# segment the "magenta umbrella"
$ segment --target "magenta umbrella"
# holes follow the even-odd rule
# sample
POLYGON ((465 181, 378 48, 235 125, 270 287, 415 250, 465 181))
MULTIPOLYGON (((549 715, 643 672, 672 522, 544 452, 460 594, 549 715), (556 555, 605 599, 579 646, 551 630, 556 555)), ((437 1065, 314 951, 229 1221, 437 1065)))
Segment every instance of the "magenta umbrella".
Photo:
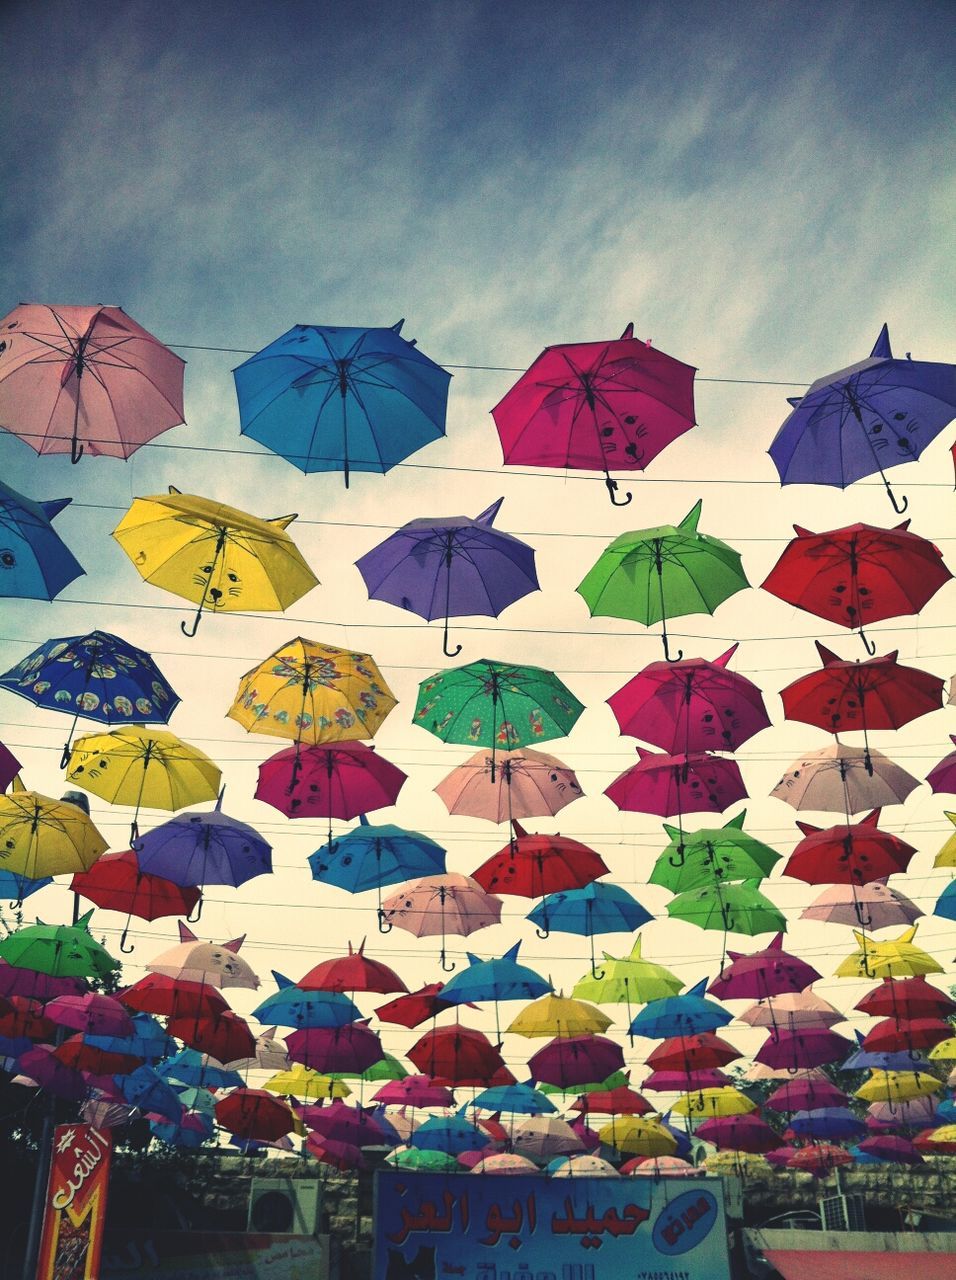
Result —
POLYGON ((623 1068, 624 1062, 622 1048, 607 1038, 595 1035, 559 1037, 550 1041, 529 1059, 528 1066, 531 1079, 565 1088, 604 1080, 613 1072, 623 1068))
POLYGON ((707 1120, 696 1129, 695 1136, 714 1145, 719 1149, 727 1149, 755 1154, 773 1150, 779 1146, 780 1138, 769 1125, 755 1113, 715 1117, 707 1120))
POLYGON ((60 1026, 67 1027, 89 1035, 126 1038, 132 1035, 134 1028, 131 1018, 123 1006, 113 998, 95 993, 89 993, 82 995, 66 995, 55 998, 47 1003, 44 1010, 45 1015, 60 1026))
POLYGON ((822 976, 803 960, 784 951, 782 945, 783 933, 776 935, 768 946, 757 952, 746 954, 728 951, 730 962, 707 988, 708 993, 721 1000, 742 999, 761 1000, 787 992, 801 991, 822 976))
POLYGON ((445 1086, 432 1083, 431 1079, 428 1075, 414 1074, 399 1080, 387 1081, 373 1096, 373 1101, 385 1105, 399 1105, 423 1108, 453 1106, 455 1101, 453 1091, 445 1086))
POLYGON ((899 1163, 918 1164, 923 1162, 923 1158, 910 1139, 897 1135, 886 1134, 871 1136, 859 1143, 859 1150, 880 1160, 899 1163))
POLYGON ((323 1073, 336 1072, 354 1072, 361 1074, 385 1056, 379 1036, 360 1021, 333 1028, 314 1027, 293 1031, 286 1039, 289 1059, 323 1073))
MULTIPOLYGON (((956 751, 952 751, 943 758, 929 773, 926 779, 934 793, 956 794, 956 751)), ((956 735, 950 735, 951 740, 956 746, 956 735)))
POLYGON ((367 1168, 366 1161, 360 1149, 352 1144, 339 1142, 317 1133, 311 1133, 304 1144, 306 1152, 318 1161, 340 1171, 349 1171, 367 1168))
POLYGON ((363 742, 347 741, 338 743, 302 746, 298 743, 273 755, 260 766, 255 797, 271 805, 290 818, 328 818, 330 843, 332 839, 332 818, 348 819, 394 804, 407 775, 363 742))
POLYGON ((62 977, 44 974, 30 969, 12 965, 0 959, 0 996, 6 997, 16 995, 29 999, 45 1001, 64 995, 81 995, 87 990, 87 984, 82 978, 62 977))
POLYGON ((638 747, 639 762, 617 777, 604 792, 621 810, 645 813, 666 817, 694 812, 722 812, 732 804, 748 796, 736 762, 703 752, 670 755, 650 752, 638 747))
POLYGON ((17 1061, 17 1070, 25 1080, 15 1077, 13 1083, 23 1083, 32 1082, 55 1096, 73 1100, 83 1100, 90 1090, 91 1085, 83 1074, 62 1064, 55 1055, 53 1045, 40 1044, 22 1054, 17 1061))
POLYGON ((331 1105, 305 1108, 300 1112, 300 1116, 308 1127, 326 1139, 349 1144, 358 1147, 386 1144, 387 1140, 385 1131, 373 1117, 359 1107, 350 1106, 340 1100, 334 1100, 331 1105))
POLYGON ((0 793, 6 791, 9 785, 18 774, 21 768, 20 763, 7 747, 0 743, 0 793))
POLYGON ((847 1095, 829 1080, 801 1078, 784 1082, 766 1098, 764 1105, 774 1111, 787 1112, 818 1109, 828 1107, 840 1107, 848 1105, 847 1095))
POLYGON ((689 1092, 701 1090, 705 1088, 718 1088, 732 1083, 730 1077, 718 1068, 700 1068, 687 1071, 675 1070, 656 1070, 647 1076, 640 1086, 642 1090, 657 1092, 689 1092))
POLYGON ((699 658, 651 663, 607 700, 623 733, 656 745, 669 753, 682 752, 686 754, 710 751, 733 751, 770 724, 761 692, 750 680, 726 669, 737 648, 736 644, 714 661, 699 658))
POLYGON ((770 1035, 753 1059, 773 1068, 793 1070, 821 1065, 845 1058, 855 1047, 851 1041, 827 1028, 807 1028, 793 1033, 782 1031, 770 1035))
POLYGON ((867 1127, 875 1130, 884 1127, 896 1129, 904 1126, 919 1129, 937 1125, 940 1121, 937 1115, 938 1100, 934 1097, 923 1096, 890 1103, 885 1101, 871 1103, 867 1108, 867 1127))

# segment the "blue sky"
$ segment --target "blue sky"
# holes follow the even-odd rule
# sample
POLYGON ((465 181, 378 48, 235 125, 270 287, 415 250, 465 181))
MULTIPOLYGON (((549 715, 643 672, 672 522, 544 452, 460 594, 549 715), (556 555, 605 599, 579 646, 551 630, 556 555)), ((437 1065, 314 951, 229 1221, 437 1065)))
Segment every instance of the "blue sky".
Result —
MULTIPOLYGON (((7 4, 0 18, 6 100, 2 124, 0 310, 29 301, 119 304, 167 343, 258 349, 296 323, 383 325, 407 316, 406 333, 441 363, 525 367, 546 343, 616 336, 627 324, 711 378, 780 380, 795 387, 699 382, 698 429, 656 461, 628 516, 611 513, 600 482, 401 469, 386 478, 361 476, 346 496, 337 477, 301 477, 278 458, 242 463, 202 447, 242 449, 230 371, 243 356, 187 350, 187 425, 163 438, 200 452, 145 449, 130 462, 44 458, 0 432, 0 477, 37 498, 75 497, 58 523, 89 571, 51 607, 4 605, 0 652, 3 670, 43 638, 100 625, 156 650, 184 700, 172 728, 223 758, 231 810, 281 836, 285 880, 253 882, 244 895, 207 907, 208 927, 227 937, 259 928, 256 958, 264 973, 285 945, 292 977, 303 973, 312 917, 264 904, 314 893, 301 867, 317 841, 250 799, 257 764, 277 745, 247 737, 222 716, 241 673, 294 633, 371 649, 403 700, 377 741, 415 776, 392 820, 448 833, 451 822, 429 790, 467 751, 443 748, 407 722, 417 680, 441 662, 439 641, 382 604, 369 604, 351 563, 393 526, 420 514, 476 513, 505 493, 500 527, 535 537, 543 591, 467 639, 467 654, 537 661, 563 671, 588 708, 577 737, 557 751, 579 765, 588 796, 561 829, 610 846, 622 883, 641 883, 659 823, 622 818, 599 793, 635 757, 611 729, 603 700, 659 647, 612 622, 596 642, 574 587, 606 540, 624 529, 680 519, 706 484, 703 529, 745 547, 751 582, 760 582, 796 521, 818 528, 892 517, 879 489, 781 493, 765 450, 798 385, 866 355, 885 319, 897 348, 927 360, 953 359, 953 18, 950 4, 412 3, 57 3, 7 4), (190 651, 163 596, 141 583, 108 535, 133 495, 157 492, 170 482, 268 516, 299 509, 295 535, 323 584, 286 619, 207 621, 190 651)), ((754 591, 683 627, 709 657, 741 638, 740 666, 773 691, 815 663, 813 621, 754 591)), ((447 438, 419 456, 438 465, 496 468, 501 456, 487 412, 512 382, 510 373, 455 370, 447 438)), ((913 500, 914 528, 953 550, 947 432, 899 484, 913 500)), ((61 724, 4 699, 2 737, 22 745, 31 784, 56 795, 61 724)), ((782 725, 749 762, 751 795, 764 797, 790 758, 825 739, 782 725)), ((719 954, 719 941, 665 920, 648 927, 655 959, 682 953, 688 982, 719 954)), ((885 644, 948 678, 954 669, 952 633, 888 631, 885 644)), ((945 834, 939 805, 924 787, 893 827, 921 836, 921 876, 945 834)), ((952 716, 942 712, 899 741, 917 773, 946 751, 952 716)), ((468 871, 504 841, 467 823, 449 866, 468 871)), ((752 829, 793 841, 792 813, 764 798, 751 804, 752 829)), ((321 946, 362 936, 374 915, 353 922, 343 909, 321 946)), ((555 978, 579 974, 584 951, 568 943, 578 966, 554 960, 555 978)), ((126 817, 99 809, 104 828, 120 840, 126 817)), ((394 955, 425 957, 419 943, 389 938, 394 955)), ((504 949, 520 929, 513 919, 486 944, 504 949)), ((789 906, 808 899, 790 883, 777 890, 789 906)), ((924 625, 944 626, 945 603, 924 625)))

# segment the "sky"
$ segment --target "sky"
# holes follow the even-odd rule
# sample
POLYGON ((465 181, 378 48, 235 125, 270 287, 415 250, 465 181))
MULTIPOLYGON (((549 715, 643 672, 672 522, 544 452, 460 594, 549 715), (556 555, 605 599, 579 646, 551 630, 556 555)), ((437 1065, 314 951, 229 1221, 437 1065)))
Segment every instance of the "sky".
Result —
MULTIPOLYGON (((0 432, 0 478, 34 498, 73 497, 56 525, 88 570, 52 604, 0 602, 0 664, 5 670, 45 638, 102 627, 152 650, 184 700, 170 727, 223 764, 228 811, 267 830, 275 845, 276 875, 207 896, 202 936, 248 936, 245 953, 264 976, 274 967, 294 977, 367 933, 371 950, 415 982, 435 976, 429 940, 376 936, 373 907, 311 884, 304 859, 322 840, 252 799, 257 765, 279 745, 223 718, 241 674, 296 633, 372 652, 401 701, 375 743, 411 775, 397 808, 380 816, 432 834, 449 848, 449 868, 468 872, 506 841, 492 825, 449 816, 431 789, 468 751, 443 745, 409 722, 419 680, 443 666, 439 631, 368 598, 353 562, 393 528, 418 515, 473 515, 504 495, 499 525, 536 546, 541 589, 495 619, 466 619, 453 628, 466 660, 485 656, 555 668, 588 707, 571 737, 552 749, 577 768, 587 797, 538 829, 564 831, 602 850, 616 878, 660 916, 668 895, 643 884, 662 837, 656 819, 620 814, 600 793, 635 757, 603 701, 660 648, 639 625, 589 617, 574 589, 605 544, 625 530, 678 521, 703 496, 702 529, 738 546, 755 587, 782 550, 794 521, 815 528, 895 521, 878 482, 840 490, 779 487, 766 449, 794 396, 817 376, 867 356, 885 320, 896 350, 927 361, 953 359, 953 15, 948 4, 481 4, 99 4, 6 4, 0 19, 8 103, 3 125, 0 310, 24 301, 118 304, 186 359, 186 425, 129 460, 37 458, 25 444, 0 432), (400 318, 424 351, 453 371, 446 436, 386 476, 305 476, 241 438, 231 368, 297 323, 389 326, 400 318), (633 506, 612 511, 600 478, 571 472, 508 473, 488 411, 546 344, 616 337, 630 320, 657 347, 698 368, 697 425, 632 482, 633 506), (208 618, 190 643, 177 628, 189 607, 143 583, 109 534, 132 499, 171 485, 267 516, 300 513, 290 530, 322 584, 283 615, 208 618)), ((712 657, 740 639, 736 665, 765 688, 775 726, 742 749, 750 829, 786 853, 797 837, 792 810, 765 796, 792 758, 829 740, 820 731, 782 722, 777 690, 816 664, 816 635, 845 656, 862 656, 858 642, 754 589, 705 614, 671 624, 686 652, 712 657)), ((909 496, 914 530, 935 540, 956 567, 948 430, 893 482, 909 496)), ((23 760, 27 785, 58 796, 62 722, 4 694, 0 733, 23 760)), ((947 879, 930 866, 949 824, 925 785, 883 823, 920 848, 903 888, 928 911, 947 879)), ((949 680, 956 668, 951 585, 914 621, 885 624, 882 646, 949 680)), ((567 988, 587 967, 581 939, 542 944, 511 899, 502 925, 471 937, 477 954, 498 954, 519 937, 527 960, 567 988)), ((771 880, 767 894, 789 910, 794 948, 820 960, 824 994, 848 1008, 853 987, 829 978, 850 934, 795 920, 814 892, 795 882, 771 880)), ((721 938, 662 918, 645 929, 645 951, 691 982, 716 971, 721 938)), ((920 777, 949 748, 950 708, 877 743, 920 777)), ((954 976, 951 926, 930 917, 918 934, 954 976)), ((142 929, 127 975, 174 936, 163 921, 142 929)), ((93 800, 94 817, 119 849, 129 815, 93 800)), ((70 911, 66 890, 50 887, 29 906, 49 918, 70 911)), ((96 927, 115 940, 118 918, 98 914, 96 927)), ((408 1037, 388 1031, 386 1047, 403 1049, 408 1037)))

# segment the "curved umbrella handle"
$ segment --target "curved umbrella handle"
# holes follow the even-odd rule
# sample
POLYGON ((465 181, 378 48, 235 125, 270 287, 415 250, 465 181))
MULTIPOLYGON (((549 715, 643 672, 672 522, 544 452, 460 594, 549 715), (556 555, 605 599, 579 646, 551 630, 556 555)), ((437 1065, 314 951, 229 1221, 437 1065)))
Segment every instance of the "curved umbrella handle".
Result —
POLYGON ((679 843, 677 850, 678 857, 676 858, 672 855, 669 856, 668 861, 670 865, 676 868, 680 868, 684 865, 686 857, 686 847, 683 843, 679 843))
POLYGON ((858 633, 866 651, 869 656, 874 656, 877 651, 877 647, 875 643, 870 640, 865 633, 861 626, 858 633))
POLYGON ((886 483, 886 491, 890 501, 896 513, 901 515, 905 513, 908 508, 908 499, 905 495, 898 501, 889 483, 886 483))
POLYGON ((130 827, 130 843, 131 849, 135 849, 136 843, 139 839, 139 830, 138 821, 134 818, 130 827))
POLYGON ((457 656, 462 650, 462 645, 458 644, 454 649, 448 649, 449 641, 448 620, 446 616, 443 637, 443 652, 446 657, 452 658, 457 656))
POLYGON ((444 949, 440 953, 440 967, 445 972, 451 972, 455 970, 456 966, 455 962, 446 963, 446 953, 444 949))
POLYGON ((606 476, 605 483, 611 503, 616 506, 623 507, 630 504, 633 496, 631 492, 627 492, 623 501, 618 501, 615 495, 618 489, 618 483, 608 475, 606 476))
POLYGON ((71 752, 71 744, 67 742, 62 751, 59 768, 64 771, 68 768, 71 752))
POLYGON ((79 443, 75 433, 71 439, 71 464, 76 465, 80 460, 84 454, 85 450, 83 445, 79 443))
POLYGON ((187 628, 186 622, 182 621, 180 623, 181 630, 184 635, 190 638, 194 637, 197 633, 201 619, 202 611, 202 604, 197 611, 191 628, 187 628))
POLYGON ((669 662, 675 662, 683 659, 683 650, 678 650, 676 655, 672 655, 669 649, 669 645, 666 626, 662 632, 662 638, 665 660, 669 662))
POLYGON ((202 893, 200 893, 195 909, 195 914, 190 914, 185 917, 187 923, 193 923, 198 922, 202 914, 204 902, 202 893))
POLYGON ((546 927, 543 929, 536 927, 535 934, 541 939, 547 939, 550 935, 550 928, 546 927))
POLYGON ((391 932, 393 928, 393 924, 387 921, 384 910, 380 906, 377 911, 378 929, 381 934, 387 934, 391 932))
POLYGON ((128 946, 126 944, 128 929, 128 925, 123 931, 119 943, 119 950, 124 954, 132 954, 135 950, 135 946, 132 944, 128 946))

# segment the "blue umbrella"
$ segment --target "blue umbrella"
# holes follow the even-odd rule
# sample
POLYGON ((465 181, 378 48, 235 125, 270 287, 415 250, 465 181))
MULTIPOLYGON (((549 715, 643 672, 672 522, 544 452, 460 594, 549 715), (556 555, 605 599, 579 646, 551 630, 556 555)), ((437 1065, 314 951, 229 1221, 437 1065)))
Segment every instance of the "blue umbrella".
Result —
POLYGON ((466 1151, 479 1150, 486 1146, 490 1140, 487 1134, 469 1122, 460 1113, 452 1116, 434 1116, 429 1118, 409 1136, 409 1145, 424 1150, 438 1150, 457 1157, 466 1151))
POLYGON ((245 1082, 239 1073, 212 1063, 196 1050, 186 1046, 167 1060, 156 1065, 156 1072, 165 1080, 188 1086, 208 1088, 228 1088, 242 1086, 245 1082))
POLYGON ((178 1122, 165 1123, 157 1121, 150 1121, 151 1134, 170 1145, 190 1149, 199 1148, 213 1136, 214 1122, 208 1115, 189 1112, 178 1122))
POLYGON ((36 503, 0 482, 0 597, 51 600, 71 582, 85 572, 51 525, 52 519, 70 503, 70 498, 36 503))
POLYGON ((956 880, 952 880, 945 888, 934 906, 933 914, 943 918, 956 921, 956 880))
POLYGON ((339 1027, 362 1018, 362 1013, 350 998, 339 992, 324 990, 303 990, 282 974, 272 971, 279 990, 268 997, 253 1010, 252 1016, 264 1024, 273 1024, 298 1028, 319 1027, 339 1027))
POLYGON ((188 1086, 182 1087, 173 1080, 174 1088, 180 1100, 188 1110, 202 1113, 204 1115, 213 1115, 218 1099, 209 1089, 195 1086, 188 1086))
POLYGON ((532 548, 512 535, 497 530, 492 525, 504 499, 500 499, 473 519, 462 517, 423 518, 410 521, 355 562, 372 599, 385 601, 430 621, 444 617, 443 651, 447 657, 458 656, 461 644, 453 651, 448 648, 448 618, 473 615, 498 617, 507 606, 539 588, 532 548))
POLYGON ((85 1036, 85 1042, 96 1048, 109 1052, 128 1054, 145 1059, 150 1062, 156 1062, 177 1052, 177 1044, 171 1037, 167 1036, 160 1023, 151 1014, 139 1012, 131 1015, 134 1029, 132 1036, 123 1038, 107 1036, 85 1036))
POLYGON ((592 973, 595 971, 594 937, 598 934, 618 932, 632 932, 654 918, 626 891, 612 884, 595 881, 585 887, 548 894, 526 917, 537 925, 543 936, 552 930, 584 936, 590 938, 592 973))
POLYGON ((732 1015, 718 1003, 704 998, 708 979, 703 979, 682 994, 658 999, 649 1002, 636 1014, 631 1023, 629 1033, 651 1039, 663 1039, 714 1031, 732 1021, 732 1015))
POLYGON ((893 359, 885 324, 868 359, 816 380, 803 397, 789 401, 795 407, 776 434, 769 450, 783 484, 808 483, 844 488, 864 476, 879 474, 896 512, 901 513, 907 508, 906 498, 898 504, 885 474, 886 467, 915 460, 956 414, 956 364, 893 359))
POLYGON ((390 824, 370 825, 364 814, 359 817, 359 826, 324 845, 308 858, 314 880, 337 887, 353 894, 374 889, 378 890, 378 918, 380 932, 390 932, 391 926, 385 924, 381 904, 381 888, 416 877, 445 873, 446 851, 428 836, 390 824))
POLYGON ((693 1147, 689 1135, 684 1131, 669 1123, 671 1113, 668 1111, 661 1116, 661 1125, 677 1140, 677 1148, 673 1154, 683 1159, 693 1160, 693 1147))
POLYGON ((342 471, 348 488, 351 470, 383 473, 423 446, 444 435, 450 374, 400 336, 402 320, 390 328, 362 328, 297 325, 234 370, 242 434, 260 442, 306 473, 342 471))
POLYGON ((498 1023, 498 1005, 500 1001, 517 999, 532 1000, 554 989, 551 984, 528 967, 516 962, 520 943, 516 943, 501 957, 483 960, 467 952, 469 967, 453 976, 442 988, 441 999, 450 1004, 478 1003, 491 1000, 495 1002, 496 1028, 498 1023))
POLYGON ((853 1145, 848 1148, 849 1153, 854 1157, 855 1163, 860 1164, 885 1163, 888 1162, 881 1157, 861 1149, 860 1145, 853 1145))
POLYGON ((35 879, 5 870, 0 869, 0 898, 8 899, 13 903, 21 903, 34 893, 53 882, 52 877, 44 877, 35 879))
POLYGON ((956 1122, 956 1099, 949 1097, 940 1102, 936 1109, 936 1115, 942 1122, 947 1124, 956 1122))
POLYGON ((23 697, 37 706, 72 714, 73 721, 60 766, 65 769, 70 753, 70 741, 79 716, 112 726, 134 723, 167 723, 180 700, 148 653, 107 632, 96 630, 85 635, 49 639, 0 677, 0 686, 23 697))
POLYGON ((556 1113, 557 1109, 547 1096, 529 1085, 520 1084, 493 1086, 483 1091, 475 1097, 473 1105, 487 1111, 508 1112, 531 1115, 556 1113))
POLYGON ((864 1036, 857 1030, 856 1037, 858 1048, 846 1058, 840 1066, 840 1070, 877 1069, 900 1071, 926 1070, 926 1063, 922 1058, 905 1050, 890 1052, 877 1052, 866 1050, 863 1046, 864 1036))
POLYGON ((126 1101, 144 1112, 150 1112, 167 1118, 175 1122, 179 1122, 184 1113, 184 1108, 175 1092, 152 1067, 143 1064, 128 1075, 114 1075, 114 1082, 126 1101))
POLYGON ((788 1127, 798 1136, 838 1140, 859 1136, 866 1133, 866 1125, 860 1120, 847 1107, 831 1107, 799 1111, 791 1117, 788 1127))

